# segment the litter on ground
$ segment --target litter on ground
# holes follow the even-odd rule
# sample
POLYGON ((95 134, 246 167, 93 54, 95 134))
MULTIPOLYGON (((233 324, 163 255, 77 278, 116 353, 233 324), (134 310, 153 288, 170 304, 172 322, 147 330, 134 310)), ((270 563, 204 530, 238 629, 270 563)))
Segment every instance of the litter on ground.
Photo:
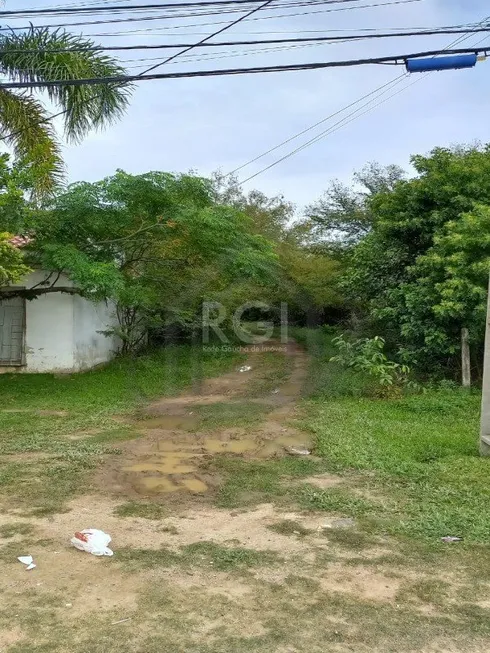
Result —
POLYGON ((111 536, 101 530, 93 529, 86 529, 75 533, 75 535, 71 540, 71 544, 76 548, 96 556, 113 556, 113 551, 107 546, 111 541, 111 536))
POLYGON ((26 569, 27 571, 36 568, 36 565, 33 560, 32 556, 21 556, 17 558, 22 564, 26 565, 26 569))

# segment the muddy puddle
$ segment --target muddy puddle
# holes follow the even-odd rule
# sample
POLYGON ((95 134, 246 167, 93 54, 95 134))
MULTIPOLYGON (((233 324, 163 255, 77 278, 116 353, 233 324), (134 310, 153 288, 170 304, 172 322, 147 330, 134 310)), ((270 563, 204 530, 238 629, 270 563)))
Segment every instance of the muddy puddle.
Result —
MULTIPOLYGON (((279 385, 272 402, 270 391, 264 399, 265 411, 261 403, 260 410, 265 420, 243 428, 239 426, 243 400, 238 391, 242 392, 248 375, 234 373, 218 379, 207 381, 207 395, 187 396, 159 400, 148 407, 135 424, 141 431, 142 437, 126 447, 127 454, 123 462, 114 460, 115 484, 120 492, 126 488, 140 496, 158 496, 183 492, 197 495, 205 493, 219 483, 219 479, 213 479, 213 471, 207 463, 214 457, 222 455, 250 460, 261 460, 290 455, 302 455, 302 451, 312 449, 308 436, 287 425, 294 412, 295 399, 300 396, 306 375, 306 358, 303 352, 292 343, 289 355, 294 356, 294 366, 289 379, 279 385), (200 407, 213 404, 217 407, 210 413, 211 420, 219 423, 225 411, 227 425, 216 425, 212 431, 206 432, 207 419, 200 407), (228 392, 234 388, 237 392, 225 398, 222 393, 225 384, 228 392), (236 420, 230 419, 223 407, 226 402, 232 419, 236 412, 236 420)), ((252 404, 248 409, 255 410, 252 404)))
POLYGON ((144 420, 140 424, 146 429, 166 429, 170 430, 175 429, 180 429, 188 431, 196 430, 199 426, 201 419, 196 415, 179 415, 169 414, 144 420))
POLYGON ((246 456, 252 459, 264 459, 287 454, 289 448, 302 448, 309 446, 308 439, 300 434, 292 436, 287 435, 270 440, 264 439, 244 439, 222 440, 210 437, 199 442, 188 442, 184 437, 178 441, 160 440, 156 443, 154 455, 146 455, 145 459, 123 468, 123 472, 131 477, 131 484, 139 492, 158 494, 172 493, 182 490, 198 494, 208 491, 208 486, 200 476, 200 465, 203 459, 222 454, 246 456))

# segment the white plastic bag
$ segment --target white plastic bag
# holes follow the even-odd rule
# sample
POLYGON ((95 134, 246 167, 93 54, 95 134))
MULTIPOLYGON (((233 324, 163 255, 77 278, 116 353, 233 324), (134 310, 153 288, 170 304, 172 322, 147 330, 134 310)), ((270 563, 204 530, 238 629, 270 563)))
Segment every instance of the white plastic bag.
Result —
POLYGON ((93 529, 86 529, 75 533, 75 536, 71 539, 71 543, 75 548, 92 554, 96 556, 113 556, 113 551, 107 546, 111 541, 111 536, 101 530, 93 529))

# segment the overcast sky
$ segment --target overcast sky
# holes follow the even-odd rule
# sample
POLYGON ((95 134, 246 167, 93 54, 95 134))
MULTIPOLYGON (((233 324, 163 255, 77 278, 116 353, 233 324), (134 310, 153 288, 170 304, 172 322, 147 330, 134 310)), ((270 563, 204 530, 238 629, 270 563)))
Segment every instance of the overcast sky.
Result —
MULTIPOLYGON (((118 124, 101 133, 92 134, 79 146, 67 146, 65 151, 69 180, 96 180, 113 173, 118 167, 134 174, 154 170, 184 172, 191 169, 205 176, 218 168, 227 173, 401 74, 404 69, 390 66, 368 66, 351 69, 337 69, 226 77, 143 82, 137 86, 127 115, 118 124)), ((434 73, 426 78, 413 76, 380 98, 405 90, 359 118, 247 183, 246 188, 257 188, 269 194, 283 194, 300 207, 318 198, 331 178, 349 179, 353 171, 374 160, 385 164, 396 163, 408 169, 410 154, 427 152, 433 147, 475 141, 490 141, 490 61, 470 70, 434 73)), ((273 32, 289 32, 283 37, 293 37, 295 32, 314 30, 354 30, 364 28, 403 28, 454 25, 484 20, 489 13, 488 0, 421 0, 405 4, 326 12, 336 6, 319 6, 320 13, 243 22, 220 36, 220 41, 242 38, 274 38, 273 32)), ((208 61, 191 61, 163 66, 159 71, 283 64, 401 54, 447 47, 456 37, 430 36, 332 45, 318 45, 293 50, 230 57, 208 61)), ((171 29, 120 36, 93 36, 96 41, 106 44, 195 42, 218 26, 181 27, 200 23, 235 19, 239 14, 231 15, 73 28, 88 35, 147 27, 171 29)), ((341 120, 346 112, 239 172, 243 180, 341 120)), ((73 4, 73 0, 7 0, 6 10, 73 4)), ((122 52, 122 58, 167 57, 170 51, 122 52)), ((215 49, 196 49, 192 56, 224 56, 215 49)), ((306 8, 262 12, 263 17, 305 11, 306 8)), ((484 34, 473 35, 459 47, 471 47, 484 39, 484 34)), ((150 0, 126 0, 124 4, 145 4, 150 0)), ((9 25, 25 25, 26 20, 9 20, 9 25)), ((35 19, 33 24, 45 24, 53 20, 35 19)), ((388 0, 364 0, 361 5, 388 0)), ((278 5, 288 0, 275 0, 278 5)))

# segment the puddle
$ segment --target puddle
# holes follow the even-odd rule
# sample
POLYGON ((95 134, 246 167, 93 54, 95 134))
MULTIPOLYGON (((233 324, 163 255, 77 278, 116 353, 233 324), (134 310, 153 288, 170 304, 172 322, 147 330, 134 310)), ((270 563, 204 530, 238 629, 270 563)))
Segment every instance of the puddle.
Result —
POLYGON ((181 464, 180 458, 176 457, 175 458, 165 459, 160 463, 143 463, 124 468, 123 471, 139 473, 148 472, 158 472, 162 474, 172 475, 173 474, 186 474, 194 472, 196 468, 194 466, 181 464))
POLYGON ((167 430, 180 429, 190 431, 195 430, 198 428, 200 421, 199 417, 187 415, 167 415, 156 418, 145 420, 139 423, 143 428, 150 429, 169 429, 167 430))
POLYGON ((149 477, 141 479, 141 483, 146 489, 160 493, 171 493, 183 490, 187 490, 193 493, 203 493, 207 491, 207 487, 205 483, 195 478, 184 479, 175 481, 169 478, 161 477, 149 477))
POLYGON ((200 444, 178 443, 166 440, 159 440, 157 445, 160 452, 168 453, 174 452, 178 452, 180 458, 190 458, 196 456, 201 449, 200 444))
POLYGON ((186 491, 197 494, 206 492, 208 488, 205 483, 195 476, 198 470, 198 459, 208 454, 230 454, 241 455, 253 452, 255 458, 267 458, 276 455, 284 455, 287 447, 310 447, 308 438, 301 434, 280 436, 274 439, 264 441, 248 439, 225 440, 213 439, 206 439, 201 443, 184 441, 179 442, 164 440, 159 440, 156 444, 155 456, 144 461, 122 468, 124 472, 134 474, 133 486, 139 487, 143 491, 149 491, 162 494, 186 491))

